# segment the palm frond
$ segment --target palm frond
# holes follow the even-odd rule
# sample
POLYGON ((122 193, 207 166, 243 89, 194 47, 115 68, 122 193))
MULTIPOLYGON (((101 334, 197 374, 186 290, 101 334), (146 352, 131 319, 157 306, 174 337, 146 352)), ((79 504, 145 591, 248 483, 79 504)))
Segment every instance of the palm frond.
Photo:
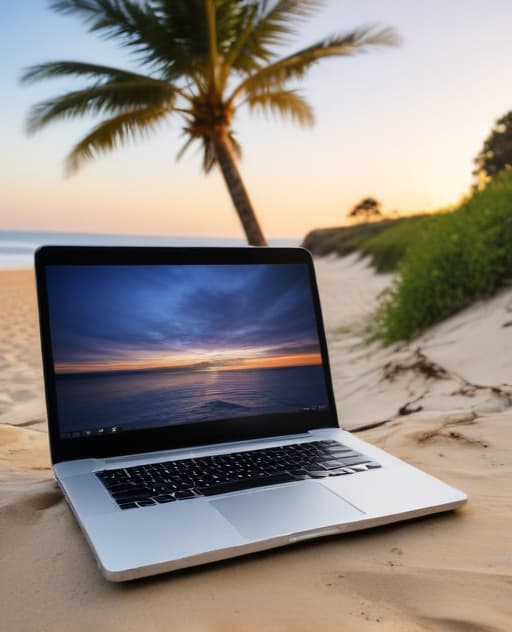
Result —
POLYGON ((189 137, 183 145, 178 152, 176 156, 176 161, 180 161, 189 148, 189 147, 198 139, 193 136, 189 136, 189 137))
POLYGON ((66 173, 71 174, 75 172, 86 162, 93 159, 98 155, 110 151, 127 142, 139 138, 145 138, 150 132, 155 130, 157 124, 161 122, 168 112, 165 108, 157 107, 147 107, 122 113, 99 124, 74 147, 66 159, 66 173))
POLYGON ((215 13, 217 32, 217 44, 220 55, 224 60, 248 22, 249 17, 257 14, 259 2, 251 1, 215 0, 215 13))
POLYGON ((217 34, 216 13, 214 0, 204 0, 205 13, 207 26, 208 60, 208 70, 209 84, 211 89, 216 90, 218 63, 217 34))
POLYGON ((254 8, 262 4, 267 4, 265 0, 231 0, 152 0, 152 5, 157 15, 172 39, 178 42, 189 60, 194 60, 198 67, 202 66, 203 73, 208 62, 213 43, 219 58, 224 57, 245 24, 247 14, 253 12, 254 8), (215 35, 212 41, 212 26, 214 26, 215 35))
POLYGON ((90 63, 70 61, 57 61, 53 62, 48 62, 31 66, 26 68, 20 80, 25 83, 32 83, 43 80, 68 76, 85 77, 94 79, 98 82, 113 80, 118 81, 150 80, 156 83, 161 83, 167 86, 167 82, 141 74, 118 68, 102 65, 90 63))
POLYGON ((164 107, 167 111, 171 111, 176 95, 171 84, 164 83, 142 78, 133 81, 115 82, 92 86, 86 89, 70 92, 37 104, 31 109, 27 122, 27 131, 31 134, 38 131, 50 123, 65 119, 76 118, 84 115, 105 113, 110 114, 115 114, 143 107, 164 107))
POLYGON ((144 63, 152 64, 161 70, 165 71, 166 77, 174 79, 190 71, 190 57, 184 49, 182 40, 169 27, 167 18, 174 5, 196 4, 198 0, 175 0, 171 2, 120 0, 56 0, 50 5, 55 11, 65 14, 77 14, 83 18, 88 25, 91 32, 97 32, 106 38, 117 38, 125 46, 136 53, 144 63))
POLYGON ((259 67, 262 62, 267 62, 275 57, 275 47, 287 43, 289 37, 296 33, 297 25, 315 13, 325 4, 323 0, 278 0, 273 6, 259 14, 255 13, 247 19, 247 23, 231 50, 226 60, 226 67, 248 72, 259 67))
POLYGON ((352 55, 366 51, 370 46, 396 46, 400 40, 395 30, 391 28, 379 28, 375 26, 356 29, 343 35, 329 37, 266 66, 261 68, 240 83, 233 92, 230 98, 231 101, 243 92, 251 94, 272 86, 283 86, 285 82, 291 79, 300 79, 316 63, 323 58, 352 55))
POLYGON ((314 114, 312 108, 296 90, 286 90, 267 90, 263 92, 249 95, 246 102, 251 110, 260 109, 264 111, 269 111, 284 118, 288 118, 304 126, 312 126, 314 123, 314 114))
POLYGON ((227 50, 223 50, 223 59, 221 67, 221 86, 224 86, 230 73, 233 68, 250 70, 258 67, 257 60, 248 55, 241 55, 242 51, 246 48, 246 43, 250 36, 255 24, 255 20, 258 12, 258 6, 249 4, 244 7, 245 11, 240 13, 235 34, 227 50), (242 62, 236 62, 241 57, 242 62))
POLYGON ((203 162, 202 166, 205 173, 209 173, 213 167, 216 163, 216 155, 214 143, 212 139, 208 137, 202 138, 203 152, 203 162))
POLYGON ((228 135, 228 138, 231 144, 235 156, 239 161, 242 157, 242 148, 240 144, 231 130, 228 135))

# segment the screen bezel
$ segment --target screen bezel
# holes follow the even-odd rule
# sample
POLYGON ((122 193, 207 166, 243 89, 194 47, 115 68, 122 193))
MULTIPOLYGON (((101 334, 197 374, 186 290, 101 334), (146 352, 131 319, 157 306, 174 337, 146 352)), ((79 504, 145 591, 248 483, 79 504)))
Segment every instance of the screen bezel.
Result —
POLYGON ((187 248, 135 247, 44 246, 35 253, 35 264, 44 379, 52 463, 85 458, 102 458, 267 437, 302 433, 315 428, 338 427, 337 415, 318 291, 311 254, 303 248, 259 248, 193 247, 187 248), (328 410, 235 418, 129 431, 115 435, 98 437, 63 439, 60 435, 49 313, 46 274, 46 266, 116 265, 129 266, 139 265, 233 265, 237 264, 304 264, 308 267, 328 401, 328 410))

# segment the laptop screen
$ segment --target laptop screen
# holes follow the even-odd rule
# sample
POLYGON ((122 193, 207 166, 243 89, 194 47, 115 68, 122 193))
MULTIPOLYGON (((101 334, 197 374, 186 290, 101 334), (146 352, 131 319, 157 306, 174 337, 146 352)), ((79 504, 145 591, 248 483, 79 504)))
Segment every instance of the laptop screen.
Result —
POLYGON ((50 332, 56 387, 56 400, 61 440, 119 434, 131 431, 229 419, 240 420, 262 416, 310 411, 326 411, 329 406, 308 266, 304 264, 183 265, 48 265, 46 274, 50 332))

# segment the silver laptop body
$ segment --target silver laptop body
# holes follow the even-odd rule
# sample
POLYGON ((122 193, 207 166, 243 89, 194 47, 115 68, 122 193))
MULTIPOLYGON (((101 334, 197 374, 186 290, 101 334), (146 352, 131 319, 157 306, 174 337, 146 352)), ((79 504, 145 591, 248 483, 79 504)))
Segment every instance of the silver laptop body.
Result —
POLYGON ((54 474, 93 551, 102 574, 111 581, 122 581, 251 553, 326 535, 339 534, 457 508, 467 500, 466 495, 338 427, 319 301, 311 256, 303 249, 199 248, 184 249, 45 247, 36 252, 36 270, 50 443, 54 474))

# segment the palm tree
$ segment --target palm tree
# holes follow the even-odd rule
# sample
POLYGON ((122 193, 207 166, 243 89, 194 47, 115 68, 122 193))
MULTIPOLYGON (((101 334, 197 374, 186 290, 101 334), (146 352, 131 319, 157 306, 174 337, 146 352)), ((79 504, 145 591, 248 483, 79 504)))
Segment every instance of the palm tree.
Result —
POLYGON ((178 160, 195 140, 202 144, 203 168, 207 173, 218 163, 249 243, 262 246, 267 244, 237 167, 240 150, 232 129, 233 117, 238 108, 245 105, 252 110, 265 109, 304 125, 312 125, 314 120, 312 107, 289 83, 303 77, 314 64, 323 58, 351 55, 375 45, 395 45, 399 39, 392 28, 365 27, 323 39, 284 57, 278 57, 276 48, 288 43, 298 24, 310 17, 321 7, 321 0, 144 0, 54 0, 50 8, 64 14, 76 14, 85 19, 90 31, 114 38, 135 54, 145 74, 103 65, 71 61, 50 62, 32 66, 25 71, 22 80, 27 83, 66 75, 92 80, 85 88, 65 93, 35 105, 30 112, 27 126, 30 134, 55 121, 92 114, 106 117, 73 147, 66 161, 66 171, 70 173, 77 171, 83 163, 132 139, 145 136, 167 117, 181 117, 186 141, 177 156, 178 160))

